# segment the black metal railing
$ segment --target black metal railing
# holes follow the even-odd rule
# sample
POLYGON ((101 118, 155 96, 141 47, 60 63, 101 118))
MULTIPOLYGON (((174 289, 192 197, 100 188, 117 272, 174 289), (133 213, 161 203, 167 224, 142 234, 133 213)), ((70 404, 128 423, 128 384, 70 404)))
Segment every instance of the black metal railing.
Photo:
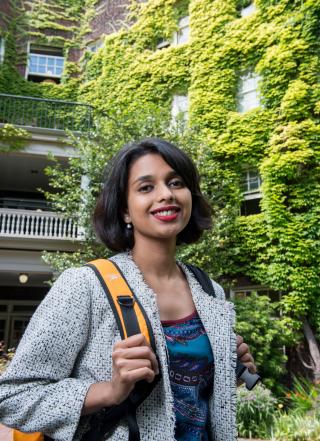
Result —
POLYGON ((0 123, 8 123, 21 126, 63 130, 79 131, 81 132, 90 130, 94 126, 93 119, 93 107, 87 104, 81 103, 22 96, 4 94, 0 93, 0 123))

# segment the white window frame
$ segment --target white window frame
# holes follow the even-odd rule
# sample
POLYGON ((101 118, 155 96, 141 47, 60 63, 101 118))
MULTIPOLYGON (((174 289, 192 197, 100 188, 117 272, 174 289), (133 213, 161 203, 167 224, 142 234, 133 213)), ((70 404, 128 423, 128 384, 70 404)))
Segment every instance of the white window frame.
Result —
POLYGON ((260 106, 260 95, 258 86, 261 79, 259 75, 254 72, 250 72, 243 74, 240 78, 239 84, 238 101, 238 109, 239 113, 244 113, 248 111, 256 108, 260 106))
POLYGON ((5 51, 5 38, 2 36, 0 36, 0 63, 1 65, 4 61, 5 51))
POLYGON ((63 73, 64 65, 64 57, 59 56, 45 55, 30 52, 28 58, 28 74, 30 75, 42 77, 59 78, 61 78, 63 73), (37 66, 39 67, 41 61, 45 61, 44 65, 46 69, 45 72, 40 72, 37 70, 32 70, 30 69, 31 65, 31 57, 38 57, 37 66), (54 61, 53 70, 49 70, 48 64, 49 60, 53 60, 54 61), (57 66, 56 62, 62 60, 62 66, 57 66), (56 73, 56 68, 61 68, 61 73, 56 73))
POLYGON ((241 10, 241 17, 243 18, 247 17, 257 11, 256 5, 253 1, 251 4, 241 10))
POLYGON ((190 30, 189 25, 189 16, 184 16, 186 17, 181 18, 178 23, 178 30, 174 33, 172 43, 175 46, 188 43, 189 39, 190 30))
POLYGON ((44 78, 55 78, 60 79, 62 76, 64 68, 65 57, 63 56, 50 55, 34 53, 32 52, 31 45, 32 44, 29 40, 28 45, 27 51, 28 55, 28 58, 27 65, 25 73, 25 77, 27 80, 29 75, 36 76, 44 78), (62 69, 61 74, 57 75, 56 75, 50 71, 46 71, 45 73, 34 72, 30 70, 30 57, 31 55, 50 58, 57 59, 62 59, 63 61, 62 69))
POLYGON ((164 40, 160 41, 157 45, 157 49, 162 50, 160 49, 164 49, 170 46, 170 41, 166 40, 164 40))
POLYGON ((87 44, 87 50, 93 53, 96 53, 99 49, 103 47, 104 41, 104 39, 102 38, 98 38, 100 39, 91 42, 87 44))
POLYGON ((248 168, 243 172, 244 178, 242 182, 245 184, 246 190, 242 192, 245 200, 253 199, 257 199, 261 198, 261 188, 262 180, 258 170, 252 168, 248 168), (259 186, 255 188, 251 188, 251 187, 253 180, 256 180, 259 186))
POLYGON ((171 113, 172 121, 175 122, 176 120, 181 118, 183 121, 187 122, 188 118, 189 100, 188 95, 174 95, 173 97, 171 109, 171 113))

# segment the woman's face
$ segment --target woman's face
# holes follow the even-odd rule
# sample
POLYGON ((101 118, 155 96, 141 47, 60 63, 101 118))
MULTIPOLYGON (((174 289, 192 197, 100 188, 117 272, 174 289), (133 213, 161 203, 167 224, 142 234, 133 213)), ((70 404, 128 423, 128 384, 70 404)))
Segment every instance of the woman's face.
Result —
POLYGON ((165 161, 159 154, 146 154, 135 161, 130 168, 128 183, 127 211, 124 217, 125 223, 132 222, 135 243, 141 238, 168 240, 176 240, 176 236, 185 228, 189 221, 191 215, 192 205, 192 198, 190 190, 186 187, 182 179, 165 161))

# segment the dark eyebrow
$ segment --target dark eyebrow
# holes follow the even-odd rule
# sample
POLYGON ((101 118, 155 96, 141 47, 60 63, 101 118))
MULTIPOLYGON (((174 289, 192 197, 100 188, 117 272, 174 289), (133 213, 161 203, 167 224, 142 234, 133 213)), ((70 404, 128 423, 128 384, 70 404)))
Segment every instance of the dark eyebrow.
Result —
MULTIPOLYGON (((133 184, 137 184, 135 183, 140 182, 152 180, 154 179, 153 175, 145 175, 141 176, 134 181, 133 184)), ((175 170, 173 170, 168 173, 167 178, 171 178, 173 177, 180 176, 175 170)))

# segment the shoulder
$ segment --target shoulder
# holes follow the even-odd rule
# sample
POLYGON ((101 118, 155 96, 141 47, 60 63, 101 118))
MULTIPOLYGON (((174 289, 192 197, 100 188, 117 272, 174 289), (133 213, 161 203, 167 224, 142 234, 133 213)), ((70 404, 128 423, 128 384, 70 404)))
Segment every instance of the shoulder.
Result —
POLYGON ((216 298, 220 300, 225 300, 226 298, 224 290, 221 285, 216 282, 212 279, 210 279, 213 287, 215 291, 216 298))
POLYGON ((40 309, 56 309, 60 311, 65 308, 67 310, 73 309, 73 310, 85 308, 87 309, 90 305, 92 296, 99 286, 99 281, 91 268, 84 266, 80 267, 70 268, 62 272, 53 284, 44 299, 40 305, 40 309))

